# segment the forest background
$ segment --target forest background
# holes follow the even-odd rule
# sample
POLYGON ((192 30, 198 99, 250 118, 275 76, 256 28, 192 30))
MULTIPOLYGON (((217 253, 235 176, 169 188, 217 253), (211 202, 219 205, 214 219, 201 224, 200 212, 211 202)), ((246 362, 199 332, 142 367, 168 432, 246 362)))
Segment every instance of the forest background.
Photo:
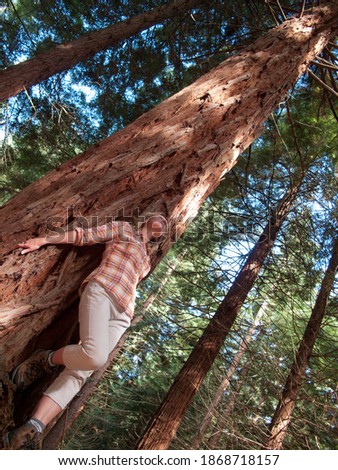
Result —
MULTIPOLYGON (((173 449, 207 448, 216 449, 256 449, 262 446, 316 299, 337 235, 337 82, 336 44, 331 41, 266 122, 262 134, 240 157, 237 164, 223 179, 219 187, 207 199, 186 231, 149 277, 139 285, 136 312, 147 310, 141 321, 134 326, 115 361, 104 375, 81 414, 63 438, 61 449, 133 449, 226 293, 232 285, 276 204, 303 168, 307 168, 297 199, 279 233, 276 242, 219 355, 188 411, 171 445, 173 449), (216 408, 213 401, 230 367, 232 374, 216 408), (198 439, 198 432, 208 411, 212 414, 209 425, 198 439), (237 363, 236 355, 242 347, 243 355, 237 363), (258 313, 259 321, 251 328, 258 313)), ((240 1, 209 1, 149 28, 38 84, 5 101, 1 107, 2 141, 0 195, 2 204, 59 165, 130 123, 156 105, 182 89, 289 17, 321 3, 317 1, 240 1)), ((95 30, 101 29, 163 4, 159 1, 12 1, 1 2, 1 64, 4 68, 95 30)), ((338 348, 337 343, 337 278, 331 292, 324 317, 283 445, 285 449, 337 449, 338 348)))

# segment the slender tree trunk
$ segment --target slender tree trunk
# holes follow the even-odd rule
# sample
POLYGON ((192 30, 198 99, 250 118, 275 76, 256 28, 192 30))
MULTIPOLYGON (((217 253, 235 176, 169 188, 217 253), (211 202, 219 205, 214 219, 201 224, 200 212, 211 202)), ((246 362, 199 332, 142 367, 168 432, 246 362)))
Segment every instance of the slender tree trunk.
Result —
POLYGON ((322 321, 325 315, 328 299, 334 282, 338 264, 338 240, 336 238, 333 249, 332 256, 322 282, 312 313, 301 342, 292 367, 284 387, 281 399, 277 407, 271 423, 269 436, 263 449, 281 449, 292 415, 305 373, 315 342, 320 331, 322 321))
POLYGON ((135 122, 60 166, 16 195, 0 209, 1 302, 0 333, 0 402, 3 412, 0 418, 0 430, 10 422, 13 410, 13 388, 7 375, 15 365, 29 356, 40 344, 40 334, 50 335, 50 349, 63 339, 54 335, 52 324, 58 318, 60 322, 70 306, 76 307, 78 300, 78 288, 84 277, 97 267, 104 247, 100 244, 85 247, 63 246, 47 246, 23 256, 15 248, 17 244, 35 236, 42 236, 58 227, 63 230, 107 221, 108 217, 126 218, 135 212, 141 214, 146 210, 162 211, 169 219, 169 234, 161 249, 152 256, 152 268, 158 263, 196 215, 202 203, 218 186, 224 174, 232 168, 241 152, 260 134, 264 122, 314 57, 328 42, 333 32, 332 17, 338 10, 337 4, 314 9, 312 14, 299 19, 292 19, 271 31, 239 54, 230 58, 189 86, 139 118, 135 122))
MULTIPOLYGON (((252 362, 252 358, 249 359, 241 369, 239 374, 240 378, 235 388, 231 393, 231 395, 223 412, 219 414, 219 419, 215 425, 210 437, 208 440, 208 449, 216 449, 224 431, 224 429, 227 425, 229 419, 236 405, 237 398, 240 396, 241 389, 244 384, 252 362)), ((264 332, 264 328, 261 328, 257 337, 255 341, 257 343, 264 332)))
POLYGON ((138 445, 138 449, 167 449, 175 435, 179 427, 187 409, 191 403, 206 375, 212 366, 237 316, 257 278, 258 274, 272 247, 283 221, 288 213, 291 205, 296 197, 298 190, 298 186, 287 192, 267 224, 258 241, 249 255, 247 260, 215 314, 172 385, 166 397, 151 421, 144 435, 138 445))
POLYGON ((257 314, 246 336, 240 344, 239 349, 234 358, 224 378, 221 383, 209 408, 203 419, 193 440, 191 446, 192 449, 199 449, 205 434, 220 403, 223 397, 225 392, 229 386, 233 375, 236 371, 243 356, 247 350, 254 334, 259 324, 267 306, 267 302, 264 302, 257 314))
POLYGON ((65 434, 80 414, 102 377, 123 348, 134 327, 142 321, 145 315, 157 298, 160 293, 163 289, 171 275, 175 270, 177 266, 182 260, 187 250, 183 250, 172 263, 158 285, 157 289, 148 296, 141 307, 139 314, 133 318, 130 329, 125 332, 114 349, 109 356, 105 365, 101 368, 93 373, 90 380, 82 387, 80 395, 76 396, 63 412, 63 414, 56 419, 56 424, 51 423, 48 429, 43 442, 43 449, 56 449, 63 439, 65 434))
POLYGON ((188 10, 202 3, 202 0, 174 0, 173 2, 153 9, 148 12, 137 15, 125 21, 118 23, 97 31, 94 31, 68 43, 58 45, 47 52, 38 54, 34 57, 16 65, 11 66, 0 72, 0 102, 44 80, 57 73, 62 72, 91 57, 98 52, 113 46, 126 39, 166 19, 179 15, 188 10))
POLYGON ((223 433, 224 433, 224 429, 236 405, 237 398, 238 398, 242 387, 245 382, 246 377, 250 368, 250 364, 246 363, 242 368, 240 372, 240 380, 238 385, 235 390, 231 392, 231 395, 224 411, 223 411, 214 427, 210 437, 208 440, 208 449, 215 450, 223 433))

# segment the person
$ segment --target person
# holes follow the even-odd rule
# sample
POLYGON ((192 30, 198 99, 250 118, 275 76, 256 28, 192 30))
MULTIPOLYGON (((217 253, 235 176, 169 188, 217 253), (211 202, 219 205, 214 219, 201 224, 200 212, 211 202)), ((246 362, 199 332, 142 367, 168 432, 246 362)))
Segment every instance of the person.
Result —
POLYGON ((130 325, 133 316, 137 285, 149 272, 151 268, 149 251, 151 242, 165 236, 167 229, 167 221, 160 213, 154 213, 148 217, 144 217, 136 229, 127 221, 114 221, 97 227, 87 228, 78 227, 61 235, 29 239, 25 243, 17 244, 17 248, 22 248, 21 254, 25 254, 37 249, 46 244, 70 243, 76 246, 88 245, 96 243, 105 243, 105 248, 100 265, 83 280, 79 289, 80 300, 79 305, 79 323, 80 343, 68 345, 55 351, 38 350, 16 368, 12 375, 12 380, 19 390, 24 390, 44 373, 51 373, 57 366, 66 366, 43 394, 29 419, 22 425, 5 432, 3 437, 5 449, 40 448, 42 442, 43 432, 48 424, 61 412, 81 389, 87 378, 97 369, 103 366, 122 335, 130 325))

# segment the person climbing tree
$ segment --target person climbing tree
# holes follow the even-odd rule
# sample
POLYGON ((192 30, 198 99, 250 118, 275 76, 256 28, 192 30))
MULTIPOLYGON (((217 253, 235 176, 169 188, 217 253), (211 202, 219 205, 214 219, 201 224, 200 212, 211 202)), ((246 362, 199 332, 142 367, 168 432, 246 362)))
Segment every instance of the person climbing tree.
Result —
POLYGON ((45 244, 54 244, 69 243, 78 246, 100 243, 106 243, 100 265, 82 281, 79 291, 80 298, 79 307, 80 343, 69 345, 55 351, 49 350, 38 350, 13 370, 12 380, 19 390, 23 390, 45 373, 50 373, 58 366, 66 366, 60 374, 43 394, 31 416, 24 424, 4 432, 3 440, 5 449, 39 448, 47 424, 60 413, 80 390, 93 371, 103 366, 122 335, 129 326, 133 317, 137 285, 149 272, 151 268, 149 250, 151 241, 157 241, 167 233, 167 222, 164 216, 158 213, 139 217, 136 230, 128 221, 113 221, 97 227, 87 228, 77 227, 73 230, 56 235, 30 239, 16 246, 22 248, 21 255, 38 249, 45 244))

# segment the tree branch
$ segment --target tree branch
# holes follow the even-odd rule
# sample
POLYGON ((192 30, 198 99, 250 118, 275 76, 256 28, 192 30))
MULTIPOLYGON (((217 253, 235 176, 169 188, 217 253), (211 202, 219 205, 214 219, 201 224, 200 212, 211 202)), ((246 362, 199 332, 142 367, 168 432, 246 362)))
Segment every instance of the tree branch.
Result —
POLYGON ((324 82, 315 74, 309 69, 308 70, 309 75, 311 75, 318 83, 332 94, 337 97, 338 97, 338 93, 325 82, 324 82))
POLYGON ((292 132, 295 144, 300 161, 302 172, 303 175, 305 171, 304 164, 303 156, 299 145, 298 138, 296 133, 293 119, 291 114, 290 109, 288 98, 287 97, 285 101, 286 103, 286 107, 288 118, 290 122, 292 132))

